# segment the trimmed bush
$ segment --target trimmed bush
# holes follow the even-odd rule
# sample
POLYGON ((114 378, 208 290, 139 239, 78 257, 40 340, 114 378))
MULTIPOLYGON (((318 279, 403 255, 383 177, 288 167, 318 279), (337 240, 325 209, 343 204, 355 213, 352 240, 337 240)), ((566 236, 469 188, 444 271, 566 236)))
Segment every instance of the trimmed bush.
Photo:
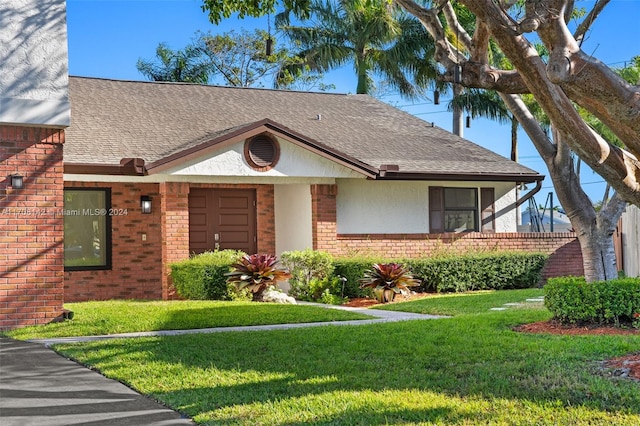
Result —
POLYGON ((374 295, 370 288, 360 288, 360 281, 364 276, 366 271, 370 270, 373 264, 378 263, 383 263, 384 259, 369 257, 355 257, 351 258, 346 258, 334 259, 334 275, 345 278, 344 289, 344 297, 353 298, 370 297, 374 295))
POLYGON ((225 274, 231 272, 231 265, 244 255, 242 251, 228 250, 222 250, 213 252, 205 252, 186 260, 170 264, 172 280, 178 295, 184 299, 205 300, 233 300, 237 292, 234 285, 228 283, 225 274))
POLYGON ((280 257, 280 262, 292 274, 288 281, 290 286, 289 295, 300 300, 318 300, 324 289, 329 287, 329 284, 321 289, 311 287, 313 281, 325 280, 333 274, 333 259, 330 253, 308 249, 303 250, 283 252, 280 257))
POLYGON ((625 278, 601 282, 595 282, 587 283, 583 277, 550 278, 544 288, 545 292, 545 305, 552 313, 555 319, 566 324, 582 323, 619 325, 623 323, 631 323, 636 327, 640 328, 640 278, 625 278))
POLYGON ((541 272, 549 255, 538 253, 522 253, 498 252, 474 255, 450 256, 422 259, 409 259, 404 262, 414 277, 422 281, 421 287, 423 291, 450 292, 460 292, 478 290, 493 290, 531 288, 539 284, 541 280, 541 272))

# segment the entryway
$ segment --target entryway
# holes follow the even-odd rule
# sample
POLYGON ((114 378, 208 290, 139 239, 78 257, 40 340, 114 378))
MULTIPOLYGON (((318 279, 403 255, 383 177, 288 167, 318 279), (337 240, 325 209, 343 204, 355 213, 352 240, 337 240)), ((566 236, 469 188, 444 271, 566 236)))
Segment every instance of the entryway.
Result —
POLYGON ((191 188, 189 196, 189 239, 190 253, 200 253, 207 251, 228 249, 241 250, 249 254, 257 253, 256 210, 256 193, 254 189, 219 189, 191 188))

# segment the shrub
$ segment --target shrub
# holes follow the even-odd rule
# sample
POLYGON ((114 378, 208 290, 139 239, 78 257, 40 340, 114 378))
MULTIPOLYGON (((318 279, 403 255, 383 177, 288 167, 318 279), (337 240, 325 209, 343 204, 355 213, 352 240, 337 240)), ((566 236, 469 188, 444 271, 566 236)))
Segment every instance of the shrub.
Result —
POLYGON ((231 300, 237 298, 235 288, 227 283, 227 278, 225 274, 229 272, 232 264, 245 254, 241 251, 229 250, 221 250, 223 251, 207 252, 197 255, 189 259, 170 264, 172 281, 179 296, 186 299, 205 300, 231 300))
POLYGON ((318 292, 310 287, 313 280, 321 280, 330 276, 333 272, 333 259, 330 253, 309 249, 304 250, 283 252, 280 257, 283 266, 289 270, 291 274, 289 281, 290 286, 289 295, 301 300, 317 300, 326 286, 318 292))
POLYGON ((275 267, 278 262, 276 255, 259 254, 245 255, 231 265, 233 270, 226 274, 228 283, 234 284, 239 291, 246 289, 252 293, 254 301, 260 301, 265 290, 270 286, 277 287, 277 281, 285 280, 290 277, 289 273, 275 267))
POLYGON ((422 281, 421 291, 458 292, 478 290, 489 290, 529 288, 538 285, 541 279, 541 272, 548 257, 545 253, 521 253, 497 252, 473 255, 451 256, 421 259, 409 259, 404 262, 412 272, 414 276, 422 281))
POLYGON ((369 297, 374 296, 370 288, 360 288, 360 280, 364 275, 366 271, 370 269, 372 264, 379 263, 383 263, 383 259, 379 258, 365 257, 355 257, 351 258, 344 258, 334 259, 334 275, 345 279, 343 297, 354 298, 369 297))
POLYGON ((640 282, 640 278, 625 278, 601 282, 595 282, 587 283, 583 277, 550 278, 545 286, 545 305, 552 313, 555 319, 563 323, 571 324, 580 323, 607 324, 619 325, 623 323, 629 323, 636 327, 640 327, 640 282))
POLYGON ((420 281, 412 277, 402 264, 394 263, 375 263, 370 270, 365 271, 364 278, 360 280, 360 288, 368 288, 372 289, 378 301, 382 303, 393 301, 396 294, 409 291, 409 287, 415 287, 420 285, 420 281))

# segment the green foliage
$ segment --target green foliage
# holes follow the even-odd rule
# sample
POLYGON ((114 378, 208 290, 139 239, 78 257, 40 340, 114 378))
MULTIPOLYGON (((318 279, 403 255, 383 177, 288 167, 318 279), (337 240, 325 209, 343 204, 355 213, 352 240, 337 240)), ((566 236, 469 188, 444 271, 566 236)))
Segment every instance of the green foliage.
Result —
POLYGON ((529 288, 537 285, 541 279, 541 273, 548 256, 540 253, 520 253, 498 252, 474 255, 450 256, 436 258, 418 259, 408 259, 406 264, 416 277, 422 281, 421 290, 426 291, 449 292, 460 292, 476 290, 491 290, 529 288))
POLYGON ((344 289, 343 296, 350 298, 356 298, 372 296, 371 290, 367 288, 361 288, 359 280, 363 277, 366 271, 371 268, 371 265, 375 263, 382 263, 384 260, 380 258, 359 256, 352 256, 354 257, 334 259, 334 275, 345 278, 344 289))
POLYGON ((275 267, 278 262, 276 255, 260 254, 256 254, 248 255, 244 254, 239 260, 232 264, 233 271, 226 274, 228 283, 234 284, 239 291, 246 289, 252 293, 254 300, 260 300, 263 292, 270 286, 277 287, 277 281, 285 280, 290 277, 289 273, 275 267))
POLYGON ((223 251, 207 252, 194 256, 189 259, 170 264, 172 281, 179 296, 186 299, 203 300, 231 300, 236 299, 236 293, 234 287, 228 285, 225 274, 229 272, 232 264, 245 253, 240 251, 230 250, 221 250, 223 251))
POLYGON ((317 300, 323 289, 318 294, 310 288, 311 281, 315 279, 321 280, 333 274, 332 255, 326 252, 309 249, 304 250, 283 252, 281 255, 281 261, 284 267, 290 271, 291 275, 289 279, 290 288, 289 295, 297 299, 304 300, 317 300))
POLYGON ((624 278, 608 281, 587 283, 583 277, 563 277, 549 279, 545 287, 545 306, 553 313, 554 318, 564 323, 584 323, 620 325, 622 323, 629 323, 640 329, 640 278, 624 278))
POLYGON ((383 303, 392 301, 395 295, 405 291, 409 291, 409 287, 415 287, 420 285, 420 281, 413 278, 404 266, 398 263, 374 263, 371 268, 364 273, 364 278, 359 280, 361 284, 360 288, 371 288, 379 302, 383 303))

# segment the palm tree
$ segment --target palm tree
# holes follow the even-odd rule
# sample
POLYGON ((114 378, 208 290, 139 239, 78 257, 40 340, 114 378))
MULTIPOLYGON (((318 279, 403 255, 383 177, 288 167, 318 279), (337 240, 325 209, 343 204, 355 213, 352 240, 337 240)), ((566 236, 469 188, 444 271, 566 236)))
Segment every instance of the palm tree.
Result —
POLYGON ((436 79, 437 67, 433 58, 434 44, 422 25, 416 19, 394 7, 384 0, 314 0, 311 5, 309 19, 302 22, 310 22, 307 26, 302 25, 298 26, 290 25, 288 12, 281 13, 276 18, 276 25, 296 46, 300 46, 299 56, 303 59, 301 64, 289 65, 293 67, 308 66, 314 71, 324 72, 341 67, 351 62, 357 76, 356 94, 371 94, 374 89, 374 75, 387 80, 387 84, 397 90, 405 98, 416 99, 428 84, 436 79))
POLYGON ((142 59, 138 59, 136 66, 139 72, 152 81, 189 82, 193 83, 208 84, 211 69, 208 63, 202 60, 202 54, 198 49, 192 46, 187 46, 183 51, 170 49, 165 43, 160 43, 156 49, 156 61, 151 61, 142 59))

